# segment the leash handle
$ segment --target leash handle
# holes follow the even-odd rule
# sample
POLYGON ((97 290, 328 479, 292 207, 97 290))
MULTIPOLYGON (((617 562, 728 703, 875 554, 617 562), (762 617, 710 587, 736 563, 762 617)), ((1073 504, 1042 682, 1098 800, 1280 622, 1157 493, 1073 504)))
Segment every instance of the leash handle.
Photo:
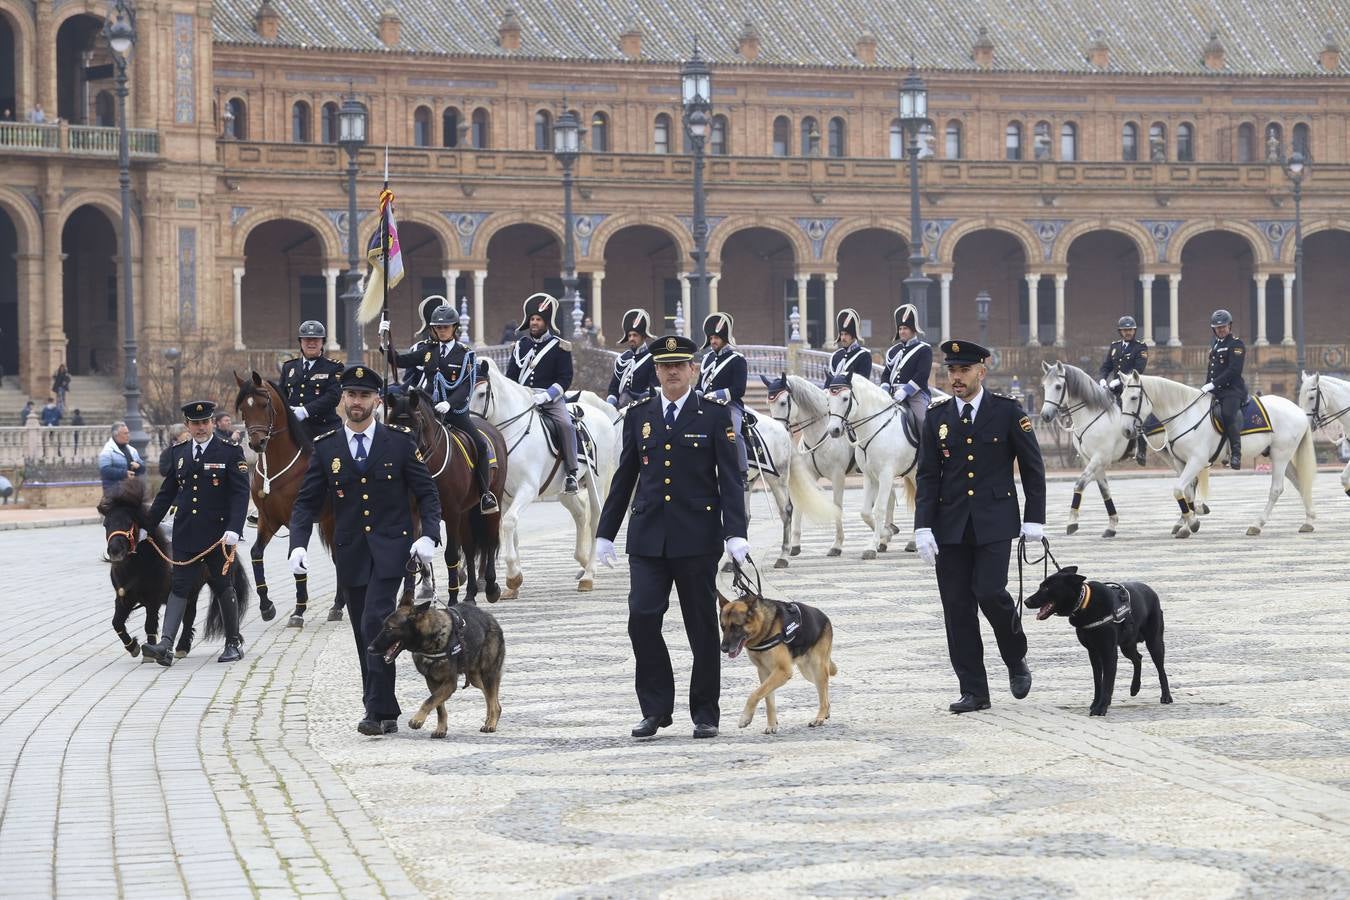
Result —
POLYGON ((754 591, 752 591, 747 575, 739 562, 732 558, 733 576, 732 584, 734 588, 744 594, 752 594, 757 597, 762 597, 762 583, 759 571, 751 556, 747 554, 746 559, 754 573, 755 579, 754 591))
POLYGON ((1034 565, 1039 562, 1043 564, 1043 580, 1048 577, 1048 569, 1050 564, 1054 564, 1057 572, 1061 569, 1051 551, 1048 539, 1044 536, 1040 539, 1044 552, 1040 558, 1032 560, 1028 554, 1026 536, 1019 536, 1018 547, 1018 572, 1019 590, 1016 602, 1013 629, 1014 633, 1022 632, 1022 620, 1024 593, 1023 572, 1023 564, 1034 565))

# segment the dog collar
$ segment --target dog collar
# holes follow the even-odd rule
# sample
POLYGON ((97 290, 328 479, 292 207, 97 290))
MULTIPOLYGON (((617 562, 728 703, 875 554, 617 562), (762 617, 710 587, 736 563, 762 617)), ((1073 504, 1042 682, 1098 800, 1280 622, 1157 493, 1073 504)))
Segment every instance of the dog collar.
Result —
POLYGON ((760 652, 771 649, 779 644, 790 643, 795 637, 801 625, 801 611, 796 603, 784 603, 783 608, 785 614, 783 627, 778 634, 755 646, 746 648, 751 651, 760 652))
POLYGON ((446 609, 452 620, 451 634, 447 642, 446 648, 434 653, 420 653, 414 654, 425 659, 437 659, 453 657, 460 654, 462 650, 462 641, 455 641, 454 636, 457 631, 462 633, 463 627, 462 617, 452 609, 446 609))
MULTIPOLYGON (((1110 613, 1095 621, 1078 627, 1082 630, 1092 630, 1113 622, 1117 625, 1123 624, 1130 616, 1132 607, 1130 593, 1123 585, 1116 583, 1104 583, 1117 595, 1110 613)), ((1086 583, 1084 587, 1086 592, 1090 597, 1090 589, 1086 583)))
POLYGON ((1091 594, 1091 589, 1088 583, 1084 581, 1078 602, 1073 612, 1078 612, 1086 608, 1090 602, 1091 594))

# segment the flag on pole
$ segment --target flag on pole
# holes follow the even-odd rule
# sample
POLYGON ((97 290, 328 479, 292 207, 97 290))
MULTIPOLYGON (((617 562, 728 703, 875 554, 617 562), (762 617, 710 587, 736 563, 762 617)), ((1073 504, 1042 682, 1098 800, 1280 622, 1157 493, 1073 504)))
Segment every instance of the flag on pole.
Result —
POLYGON ((368 244, 367 257, 369 268, 365 290, 359 311, 359 319, 364 324, 376 319, 383 308, 388 289, 397 286, 405 276, 394 208, 394 195, 387 182, 380 193, 380 223, 368 244))

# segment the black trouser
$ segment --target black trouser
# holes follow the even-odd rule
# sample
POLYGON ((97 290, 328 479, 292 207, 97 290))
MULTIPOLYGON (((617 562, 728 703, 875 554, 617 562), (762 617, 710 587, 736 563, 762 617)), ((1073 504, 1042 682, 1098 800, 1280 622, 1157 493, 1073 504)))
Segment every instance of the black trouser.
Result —
MULTIPOLYGON (((240 642, 238 600, 234 592, 232 572, 228 570, 222 574, 224 563, 224 547, 217 546, 201 560, 191 565, 172 566, 171 594, 186 601, 205 584, 220 605, 222 626, 227 643, 240 642)), ((172 600, 164 618, 162 636, 172 643, 181 624, 173 618, 172 600)), ((187 621, 185 633, 192 631, 194 622, 187 621)), ((195 603, 184 603, 185 607, 190 606, 195 619, 195 603)), ((242 564, 236 557, 234 565, 242 564)))
POLYGON ((366 717, 377 721, 398 719, 401 710, 394 694, 396 664, 387 664, 382 655, 367 651, 370 645, 381 632, 384 621, 394 612, 397 596, 403 584, 403 576, 393 578, 379 579, 371 577, 366 584, 340 586, 339 591, 344 597, 355 641, 361 671, 363 700, 366 717))
POLYGON ((452 410, 444 414, 443 421, 447 424, 464 432, 475 444, 477 461, 474 467, 480 494, 485 494, 491 490, 491 474, 489 461, 493 451, 486 437, 481 433, 467 410, 458 412, 452 410))
POLYGON ((1006 590, 1012 541, 1006 540, 976 545, 973 526, 968 521, 962 543, 940 545, 936 571, 942 603, 950 661, 959 681, 961 693, 983 698, 990 697, 977 609, 982 612, 993 628, 1003 662, 1011 666, 1025 658, 1027 647, 1025 634, 1020 630, 1013 632, 1014 601, 1006 590))
POLYGON ((675 697, 674 677, 668 649, 662 634, 662 619, 668 608, 672 584, 677 592, 685 628, 693 656, 689 698, 690 715, 695 724, 718 725, 720 720, 720 639, 715 583, 719 554, 676 558, 629 556, 630 583, 628 628, 636 662, 635 687, 643 717, 672 715, 675 697))
POLYGON ((1231 453, 1240 453, 1241 433, 1241 409, 1244 398, 1241 394, 1233 393, 1225 393, 1216 396, 1220 409, 1220 416, 1223 422, 1231 453))

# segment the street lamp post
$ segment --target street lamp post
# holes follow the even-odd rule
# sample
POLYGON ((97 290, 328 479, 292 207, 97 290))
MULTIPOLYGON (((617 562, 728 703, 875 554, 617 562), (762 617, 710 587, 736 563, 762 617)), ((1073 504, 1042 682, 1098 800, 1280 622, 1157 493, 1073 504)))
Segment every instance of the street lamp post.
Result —
POLYGON ((356 180, 358 170, 357 155, 367 142, 367 111, 349 87, 349 93, 344 99, 338 115, 339 123, 339 144, 348 155, 347 180, 348 206, 348 270, 346 274, 346 286, 343 292, 345 331, 348 365, 355 365, 362 361, 363 342, 359 332, 357 317, 361 295, 359 265, 359 246, 356 180))
POLYGON ((126 5, 125 0, 117 0, 112 12, 114 17, 105 20, 103 32, 111 48, 116 69, 115 87, 118 109, 119 133, 119 181, 121 205, 121 247, 124 300, 124 377, 125 419, 130 431, 130 442, 142 455, 146 453, 149 437, 145 431, 140 406, 141 393, 138 378, 137 355, 138 351, 135 320, 131 242, 131 218, 129 136, 126 105, 128 57, 136 41, 133 10, 126 5))
POLYGON ((1294 151, 1285 166, 1286 173, 1292 182, 1295 207, 1295 278, 1294 301, 1294 334, 1296 345, 1296 364, 1300 373, 1305 372, 1306 358, 1306 350, 1304 330, 1303 253, 1303 241, 1301 225, 1301 201, 1302 183, 1307 173, 1308 161, 1302 152, 1294 151))
POLYGON ((904 283, 908 302, 916 307, 920 324, 927 321, 927 290, 931 281, 922 271, 926 259, 919 199, 919 138, 921 130, 929 122, 927 108, 927 93, 925 84, 912 64, 910 70, 899 88, 899 116, 901 124, 909 139, 908 146, 910 186, 910 272, 904 283))
POLYGON ((581 340, 583 317, 576 270, 574 229, 572 199, 573 182, 572 169, 580 153, 581 126, 574 111, 564 109, 553 127, 553 154, 563 167, 564 210, 564 253, 562 278, 564 287, 563 302, 571 304, 572 332, 573 341, 581 340))
POLYGON ((182 405, 181 396, 181 373, 182 369, 181 352, 177 347, 170 347, 163 350, 163 354, 173 375, 172 402, 174 411, 180 410, 182 405))
POLYGON ((977 319, 979 325, 980 343, 981 347, 988 347, 987 332, 990 315, 991 298, 987 290, 980 290, 975 299, 977 319))
POLYGON ((704 181, 704 151, 711 121, 711 70, 709 64, 700 56, 696 38, 692 56, 681 67, 682 98, 684 123, 694 152, 693 180, 693 227, 694 249, 691 253, 696 268, 690 276, 692 310, 688 311, 686 322, 691 323, 702 323, 709 313, 709 281, 707 273, 707 244, 708 230, 704 181))

